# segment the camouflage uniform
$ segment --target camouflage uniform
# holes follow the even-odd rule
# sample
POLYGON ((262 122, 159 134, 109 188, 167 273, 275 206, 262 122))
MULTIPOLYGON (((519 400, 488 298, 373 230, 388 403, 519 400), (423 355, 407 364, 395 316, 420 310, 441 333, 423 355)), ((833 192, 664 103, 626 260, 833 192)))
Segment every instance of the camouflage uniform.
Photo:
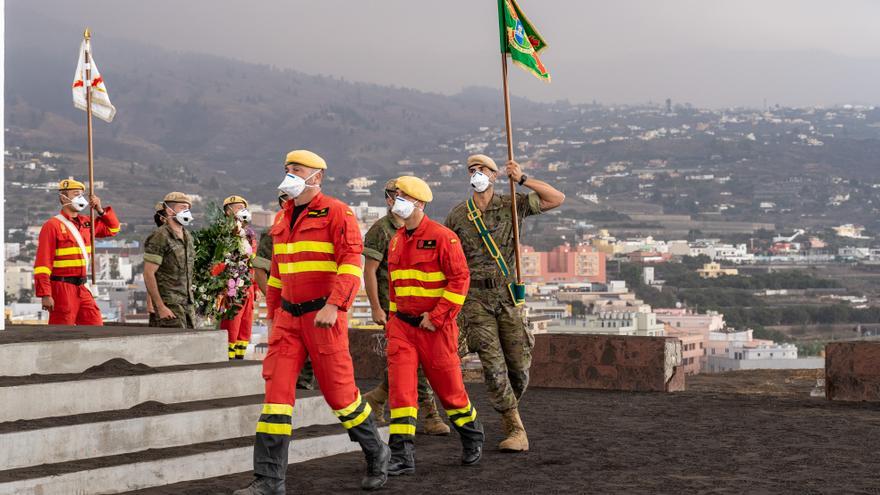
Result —
MULTIPOLYGON (((398 232, 392 221, 391 215, 387 214, 372 225, 365 236, 363 253, 365 257, 381 262, 376 273, 379 303, 383 310, 388 314, 390 305, 389 296, 390 285, 389 281, 387 253, 390 240, 398 232)), ((421 403, 434 400, 434 393, 420 367, 418 373, 418 401, 421 403)), ((380 386, 387 390, 388 384, 387 361, 384 372, 383 380, 380 386)))
POLYGON ((195 253, 192 235, 183 228, 183 238, 178 238, 167 224, 154 230, 145 241, 144 261, 160 265, 155 274, 159 292, 162 302, 176 315, 175 319, 157 319, 157 326, 162 327, 195 328, 195 317, 193 288, 192 284, 195 253))
MULTIPOLYGON (((508 264, 510 276, 505 278, 480 237, 473 222, 469 218, 466 202, 460 203, 451 210, 444 224, 459 236, 471 272, 471 285, 458 320, 460 329, 459 344, 460 356, 476 351, 481 361, 491 403, 496 410, 503 413, 516 407, 528 384, 534 338, 525 323, 521 308, 514 305, 507 284, 514 281, 515 267, 510 196, 495 194, 483 214, 483 220, 508 264)), ((536 193, 517 193, 517 205, 520 222, 525 217, 541 213, 540 200, 536 193)))
MULTIPOLYGON (((256 256, 252 262, 252 266, 258 269, 265 271, 268 276, 271 266, 271 259, 273 255, 273 240, 271 235, 266 231, 261 235, 258 246, 256 256)), ((298 389, 313 390, 315 387, 315 378, 311 360, 307 358, 299 374, 296 385, 298 389)))

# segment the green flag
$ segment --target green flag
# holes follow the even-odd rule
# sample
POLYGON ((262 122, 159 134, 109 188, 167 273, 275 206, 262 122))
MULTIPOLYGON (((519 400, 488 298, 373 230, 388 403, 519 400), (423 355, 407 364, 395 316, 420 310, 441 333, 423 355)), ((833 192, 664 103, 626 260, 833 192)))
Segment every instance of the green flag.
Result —
POLYGON ((501 51, 510 55, 512 61, 540 79, 549 82, 551 77, 537 54, 548 45, 535 28, 529 21, 517 4, 515 0, 498 0, 501 51))

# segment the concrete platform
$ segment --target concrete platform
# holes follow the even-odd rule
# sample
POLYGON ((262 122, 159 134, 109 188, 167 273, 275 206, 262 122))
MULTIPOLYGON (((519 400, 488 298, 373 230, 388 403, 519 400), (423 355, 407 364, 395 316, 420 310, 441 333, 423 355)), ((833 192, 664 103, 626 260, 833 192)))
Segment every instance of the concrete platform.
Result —
MULTIPOLYGON (((253 437, 243 437, 239 439, 208 443, 179 448, 152 450, 136 455, 131 454, 42 466, 39 474, 30 468, 0 472, 0 495, 86 495, 111 494, 237 473, 249 472, 252 468, 253 437)), ((311 427, 295 432, 289 451, 289 462, 292 464, 343 453, 359 451, 358 444, 351 442, 341 425, 311 427)), ((387 439, 387 428, 382 428, 383 436, 387 439)))
POLYGON ((125 327, 68 327, 22 326, 0 332, 0 376, 24 376, 33 374, 77 373, 115 358, 121 358, 133 363, 141 363, 153 367, 219 362, 227 361, 227 337, 225 332, 214 330, 190 330, 125 327))
MULTIPOLYGON (((224 440, 252 435, 261 410, 263 395, 250 397, 180 404, 173 407, 127 410, 36 421, 18 421, 11 424, 0 424, 0 471, 43 464, 49 464, 156 449, 224 440), (153 414, 169 408, 167 413, 153 414), (65 424, 53 426, 56 422, 65 424)), ((339 423, 318 391, 301 393, 294 409, 293 422, 295 428, 339 423)))
POLYGON ((826 344, 825 371, 825 393, 827 400, 844 401, 857 401, 880 402, 880 341, 849 341, 847 342, 834 342, 826 344))
POLYGON ((249 361, 228 363, 224 355, 224 363, 154 368, 154 373, 135 375, 83 379, 83 375, 72 375, 18 378, 14 380, 0 378, 0 422, 23 420, 126 409, 145 402, 154 401, 167 404, 259 394, 263 392, 264 382, 261 375, 262 362, 249 361), (8 383, 22 383, 16 386, 8 383))

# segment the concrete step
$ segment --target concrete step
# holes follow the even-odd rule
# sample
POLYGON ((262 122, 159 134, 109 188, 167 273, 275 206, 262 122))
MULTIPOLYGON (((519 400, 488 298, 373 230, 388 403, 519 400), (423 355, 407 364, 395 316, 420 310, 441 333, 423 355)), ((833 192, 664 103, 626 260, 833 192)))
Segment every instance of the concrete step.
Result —
MULTIPOLYGON (((164 449, 154 449, 136 453, 82 460, 14 470, 0 471, 0 495, 88 495, 113 494, 182 482, 246 472, 252 470, 253 436, 164 449)), ((351 442, 342 427, 338 425, 312 426, 295 431, 289 450, 289 463, 295 463, 359 450, 358 444, 351 442)), ((386 441, 388 432, 385 427, 382 432, 386 441)))
POLYGON ((152 401, 168 404, 253 395, 263 393, 262 363, 257 361, 228 361, 225 355, 223 362, 217 363, 151 368, 132 365, 115 360, 86 373, 13 377, 0 377, 0 422, 14 421, 127 409, 139 404, 152 401))
MULTIPOLYGON (((157 449, 224 440, 252 435, 261 410, 263 395, 193 402, 168 405, 153 403, 142 404, 133 409, 5 423, 0 423, 0 471, 44 464, 50 464, 157 449)), ((293 421, 294 428, 322 425, 334 425, 340 423, 318 391, 300 391, 294 410, 293 421)))
POLYGON ((161 329, 142 327, 75 327, 18 326, 0 332, 0 376, 24 376, 34 374, 80 373, 91 367, 115 358, 121 358, 133 363, 141 363, 153 367, 222 362, 228 360, 226 332, 215 330, 199 330, 161 329))

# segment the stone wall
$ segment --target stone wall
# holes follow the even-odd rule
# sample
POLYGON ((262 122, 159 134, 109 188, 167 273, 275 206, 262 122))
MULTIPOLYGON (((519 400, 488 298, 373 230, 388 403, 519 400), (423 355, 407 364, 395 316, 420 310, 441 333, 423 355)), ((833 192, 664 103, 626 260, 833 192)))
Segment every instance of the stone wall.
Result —
POLYGON ((850 342, 835 342, 826 344, 825 377, 826 396, 829 400, 850 401, 880 401, 880 342, 874 341, 854 341, 850 342))

